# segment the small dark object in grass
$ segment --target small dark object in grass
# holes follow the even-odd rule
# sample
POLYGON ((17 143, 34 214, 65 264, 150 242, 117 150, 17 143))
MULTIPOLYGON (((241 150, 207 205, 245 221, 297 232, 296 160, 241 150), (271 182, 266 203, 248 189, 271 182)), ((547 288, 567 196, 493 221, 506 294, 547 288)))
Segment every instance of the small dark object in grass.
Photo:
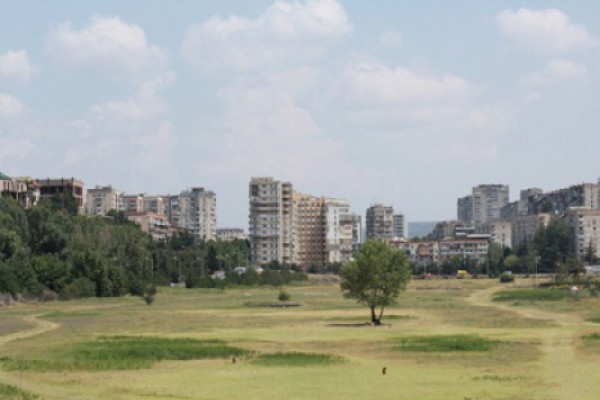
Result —
POLYGON ((387 371, 387 367, 383 367, 382 372, 383 375, 385 375, 387 371))

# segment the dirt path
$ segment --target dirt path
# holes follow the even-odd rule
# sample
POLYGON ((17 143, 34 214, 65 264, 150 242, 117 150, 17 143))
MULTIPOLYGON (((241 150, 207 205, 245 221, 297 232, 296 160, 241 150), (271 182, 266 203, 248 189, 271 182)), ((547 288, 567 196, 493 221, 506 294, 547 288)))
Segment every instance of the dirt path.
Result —
POLYGON ((528 335, 535 334, 535 339, 541 343, 542 355, 533 373, 545 383, 540 390, 548 392, 548 399, 573 400, 596 399, 600 398, 600 391, 596 386, 598 368, 597 364, 577 357, 575 346, 575 339, 583 330, 593 326, 576 316, 563 313, 559 313, 522 306, 512 306, 505 303, 495 302, 490 299, 494 293, 505 288, 500 286, 497 286, 474 292, 467 300, 473 305, 491 307, 514 313, 523 318, 543 320, 551 322, 556 326, 536 329, 528 335))
MULTIPOLYGON (((69 392, 61 388, 31 381, 23 379, 22 374, 18 372, 10 373, 0 369, 0 383, 14 386, 26 391, 39 395, 41 399, 49 400, 54 399, 68 400, 93 399, 89 396, 82 397, 69 392)), ((60 325, 50 321, 39 319, 40 315, 30 315, 23 317, 23 320, 35 325, 33 328, 17 332, 0 337, 0 348, 14 341, 28 338, 34 336, 44 334, 59 328, 60 325)))

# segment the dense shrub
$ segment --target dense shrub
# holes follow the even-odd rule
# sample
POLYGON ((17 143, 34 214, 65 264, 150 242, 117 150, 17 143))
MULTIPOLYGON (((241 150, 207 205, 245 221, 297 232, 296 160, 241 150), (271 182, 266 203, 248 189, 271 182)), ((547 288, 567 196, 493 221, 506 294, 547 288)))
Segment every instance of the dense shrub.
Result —
POLYGON ((509 271, 504 271, 500 276, 500 282, 503 283, 507 283, 514 282, 514 275, 509 271))
POLYGON ((62 298, 67 299, 73 299, 90 297, 94 297, 96 294, 96 284, 89 279, 84 277, 81 277, 76 279, 65 287, 62 291, 62 298))

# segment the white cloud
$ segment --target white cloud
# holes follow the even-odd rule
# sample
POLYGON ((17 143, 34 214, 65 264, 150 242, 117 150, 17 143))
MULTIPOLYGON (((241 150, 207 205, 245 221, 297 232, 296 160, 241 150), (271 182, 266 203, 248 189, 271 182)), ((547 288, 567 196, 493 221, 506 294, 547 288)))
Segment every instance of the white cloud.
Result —
POLYGON ((517 11, 504 10, 498 15, 497 20, 502 34, 513 41, 519 47, 540 52, 557 53, 579 47, 591 46, 597 44, 597 39, 592 36, 585 27, 572 23, 567 15, 556 9, 534 10, 521 8, 517 11))
POLYGON ((138 82, 165 70, 167 63, 167 56, 164 50, 147 42, 143 29, 134 24, 128 24, 115 17, 107 17, 95 16, 80 30, 74 30, 69 22, 62 23, 50 32, 47 39, 47 51, 60 63, 69 67, 75 67, 98 68, 120 79, 131 80, 138 82))
POLYGON ((545 85, 577 80, 581 79, 587 75, 588 70, 586 64, 565 60, 553 60, 542 70, 531 74, 525 78, 524 83, 528 85, 535 86, 545 85))
POLYGON ((13 117, 19 115, 23 111, 24 107, 23 103, 18 99, 9 95, 5 95, 0 93, 0 117, 8 118, 13 117))
POLYGON ((234 16, 223 18, 216 16, 201 24, 190 27, 182 46, 182 53, 190 63, 207 69, 220 70, 218 69, 250 70, 268 66, 300 63, 319 57, 324 51, 328 43, 347 34, 351 28, 343 7, 335 0, 308 0, 304 2, 277 1, 256 19, 234 16))
POLYGON ((458 100, 465 99, 472 95, 474 89, 470 83, 463 78, 450 74, 445 74, 441 77, 425 74, 402 67, 391 68, 385 65, 377 63, 366 63, 355 66, 346 71, 345 78, 345 97, 349 102, 373 105, 406 103, 423 102, 433 103, 449 99, 458 100))
POLYGON ((30 63, 28 55, 25 50, 20 50, 16 51, 9 51, 4 54, 0 54, 0 79, 15 80, 23 82, 27 82, 33 75, 37 73, 37 69, 30 63))
POLYGON ((379 42, 382 47, 391 48, 398 48, 402 46, 403 40, 403 36, 401 32, 394 30, 389 30, 381 34, 379 38, 379 42))
POLYGON ((33 143, 29 140, 25 139, 18 139, 9 138, 5 139, 0 139, 0 161, 11 158, 23 158, 27 157, 30 153, 33 147, 33 143))

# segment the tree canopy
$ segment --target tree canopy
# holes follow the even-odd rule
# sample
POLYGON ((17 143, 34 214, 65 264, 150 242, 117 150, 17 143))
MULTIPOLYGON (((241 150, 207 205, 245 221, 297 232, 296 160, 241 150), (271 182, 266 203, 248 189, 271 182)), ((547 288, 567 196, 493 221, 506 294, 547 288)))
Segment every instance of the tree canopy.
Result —
POLYGON ((344 297, 354 299, 359 303, 369 307, 371 314, 371 322, 377 325, 381 323, 385 307, 395 304, 399 295, 403 291, 410 280, 410 265, 403 251, 391 249, 387 243, 375 240, 369 240, 361 246, 356 255, 355 260, 347 263, 343 266, 340 275, 341 282, 340 284, 344 297))

